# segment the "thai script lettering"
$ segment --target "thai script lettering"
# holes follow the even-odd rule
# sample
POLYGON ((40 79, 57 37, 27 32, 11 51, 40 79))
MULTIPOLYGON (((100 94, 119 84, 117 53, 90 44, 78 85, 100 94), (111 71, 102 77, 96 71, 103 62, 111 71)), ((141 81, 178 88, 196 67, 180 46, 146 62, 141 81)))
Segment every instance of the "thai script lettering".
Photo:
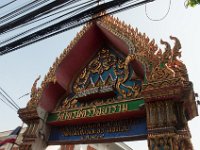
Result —
POLYGON ((61 111, 57 114, 57 121, 69 120, 76 119, 91 117, 99 116, 104 115, 112 114, 117 113, 124 112, 128 111, 128 104, 126 103, 121 103, 117 104, 107 105, 99 106, 95 106, 88 108, 75 110, 67 111, 69 110, 61 111))
POLYGON ((80 125, 70 126, 66 126, 61 128, 61 132, 62 132, 64 136, 81 136, 82 139, 92 139, 94 138, 99 139, 103 138, 105 133, 111 133, 124 132, 128 132, 135 122, 132 120, 119 120, 121 121, 105 122, 99 123, 95 123, 80 125))

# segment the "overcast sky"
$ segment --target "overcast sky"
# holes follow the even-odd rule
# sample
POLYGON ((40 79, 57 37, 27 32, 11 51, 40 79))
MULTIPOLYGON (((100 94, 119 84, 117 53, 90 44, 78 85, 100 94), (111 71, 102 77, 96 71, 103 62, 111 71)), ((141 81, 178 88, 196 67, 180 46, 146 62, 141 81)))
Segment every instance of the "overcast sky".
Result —
MULTIPOLYGON (((184 1, 176 0, 172 0, 169 13, 164 20, 154 22, 148 19, 145 14, 145 7, 141 6, 115 15, 121 20, 124 20, 127 24, 131 24, 134 28, 138 28, 140 32, 145 33, 151 39, 155 38, 156 42, 162 50, 163 48, 159 43, 160 39, 168 41, 173 44, 168 37, 171 35, 175 36, 180 39, 182 46, 182 56, 181 60, 186 64, 190 80, 193 82, 195 92, 200 93, 200 60, 200 43, 199 39, 200 33, 200 21, 199 17, 200 7, 190 8, 186 9, 184 6, 184 1)), ((28 96, 18 100, 17 99, 24 94, 30 92, 34 80, 40 75, 43 77, 48 72, 49 68, 55 60, 74 37, 81 27, 63 33, 46 40, 31 45, 14 52, 1 56, 0 57, 0 86, 18 103, 20 107, 25 107, 29 99, 28 96)), ((8 107, 0 101, 0 131, 10 130, 21 124, 21 122, 16 112, 8 107)), ((156 19, 162 18, 166 13, 169 7, 170 0, 157 0, 151 4, 147 5, 148 14, 151 18, 156 19)), ((198 116, 189 122, 189 126, 191 131, 194 150, 200 149, 200 134, 199 134, 200 120, 198 116)), ((140 150, 147 150, 146 142, 131 142, 132 148, 140 150)), ((0 1, 0 6, 2 2, 0 1)))

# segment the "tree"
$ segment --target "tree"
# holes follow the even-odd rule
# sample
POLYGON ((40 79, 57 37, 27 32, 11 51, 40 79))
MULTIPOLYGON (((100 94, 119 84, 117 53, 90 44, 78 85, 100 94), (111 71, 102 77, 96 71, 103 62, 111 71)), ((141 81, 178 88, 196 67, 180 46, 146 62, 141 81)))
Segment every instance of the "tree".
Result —
POLYGON ((199 4, 200 4, 200 0, 188 0, 186 4, 186 6, 189 6, 194 7, 199 4))

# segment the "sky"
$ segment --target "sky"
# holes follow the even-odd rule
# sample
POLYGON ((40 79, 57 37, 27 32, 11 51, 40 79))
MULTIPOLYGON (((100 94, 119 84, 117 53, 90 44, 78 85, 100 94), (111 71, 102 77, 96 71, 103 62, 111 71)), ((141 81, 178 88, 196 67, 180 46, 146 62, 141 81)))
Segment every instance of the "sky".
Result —
MULTIPOLYGON (((200 48, 199 44, 200 28, 200 20, 199 18, 200 6, 193 8, 188 8, 186 9, 184 5, 185 1, 175 0, 171 0, 170 10, 167 16, 163 20, 157 21, 151 21, 145 14, 145 6, 142 6, 125 11, 114 15, 127 24, 129 24, 135 28, 137 27, 141 33, 145 33, 150 39, 154 39, 161 49, 165 48, 159 44, 161 39, 167 41, 173 45, 173 42, 168 38, 171 35, 178 37, 182 45, 182 56, 181 60, 185 63, 188 70, 189 78, 193 83, 195 92, 200 94, 200 60, 200 48)), ((49 68, 64 49, 75 36, 77 32, 81 30, 81 26, 72 30, 64 32, 63 33, 43 41, 33 44, 11 53, 1 56, 0 57, 0 87, 4 89, 16 102, 21 108, 25 107, 29 99, 29 96, 17 99, 30 91, 34 81, 40 74, 42 77, 48 72, 49 68)), ((0 131, 4 131, 13 129, 22 123, 16 112, 8 107, 0 101, 0 131)), ((166 13, 168 11, 170 0, 157 0, 154 2, 147 5, 147 10, 148 16, 154 19, 162 18, 166 13)), ((200 120, 198 116, 189 122, 189 126, 191 133, 194 150, 200 150, 200 134, 199 134, 200 120)), ((142 150, 147 150, 147 144, 145 140, 141 142, 129 142, 128 144, 135 149, 142 150)))

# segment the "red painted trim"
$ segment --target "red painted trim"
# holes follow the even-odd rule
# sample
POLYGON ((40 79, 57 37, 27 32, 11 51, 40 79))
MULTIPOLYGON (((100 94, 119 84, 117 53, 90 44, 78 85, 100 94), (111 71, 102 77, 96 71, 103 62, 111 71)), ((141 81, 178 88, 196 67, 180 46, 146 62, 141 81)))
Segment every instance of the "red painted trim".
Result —
POLYGON ((109 31, 100 25, 98 23, 97 25, 107 39, 108 40, 106 40, 109 45, 113 45, 116 50, 117 50, 126 56, 129 54, 129 48, 127 44, 121 39, 118 37, 114 35, 109 31))
POLYGON ((93 25, 82 37, 74 47, 72 48, 68 54, 63 60, 58 67, 56 71, 56 77, 59 84, 67 91, 69 91, 70 84, 76 77, 81 71, 89 62, 92 58, 103 45, 103 38, 102 34, 98 28, 96 27, 98 26, 93 25))
POLYGON ((49 112, 53 111, 57 103, 62 96, 63 95, 64 95, 66 91, 57 83, 53 84, 55 83, 49 83, 47 87, 43 90, 42 96, 40 100, 39 105, 44 109, 49 112))

